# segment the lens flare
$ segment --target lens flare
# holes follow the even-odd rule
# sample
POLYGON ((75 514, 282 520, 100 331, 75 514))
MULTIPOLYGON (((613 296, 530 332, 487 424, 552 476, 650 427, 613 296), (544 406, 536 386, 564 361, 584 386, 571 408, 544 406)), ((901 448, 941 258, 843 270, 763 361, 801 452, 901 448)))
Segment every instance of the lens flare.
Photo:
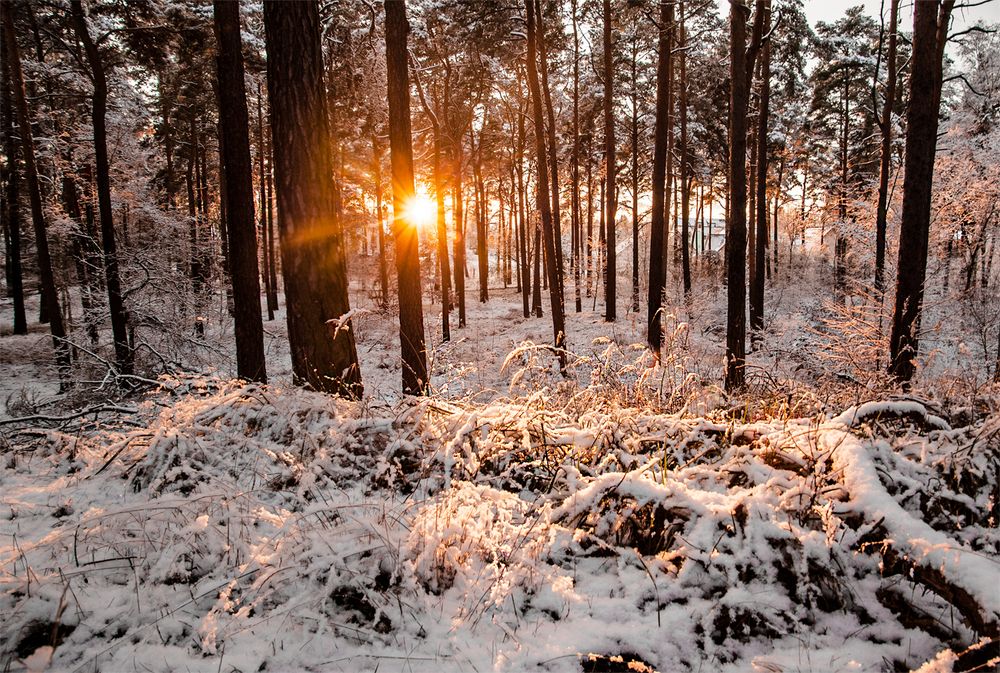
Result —
POLYGON ((424 194, 416 194, 408 201, 404 215, 407 221, 412 225, 419 228, 424 228, 432 226, 436 220, 436 203, 424 194))

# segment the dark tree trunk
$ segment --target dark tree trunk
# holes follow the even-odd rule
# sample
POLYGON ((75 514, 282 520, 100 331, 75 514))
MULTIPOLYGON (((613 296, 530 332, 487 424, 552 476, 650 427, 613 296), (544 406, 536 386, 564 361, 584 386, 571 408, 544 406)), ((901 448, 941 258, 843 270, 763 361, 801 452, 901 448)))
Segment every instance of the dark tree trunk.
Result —
POLYGON ((464 190, 462 176, 463 153, 460 141, 456 143, 453 171, 453 199, 455 235, 453 259, 454 265, 453 273, 455 284, 455 292, 457 300, 459 317, 459 328, 466 326, 465 268, 466 260, 464 198, 464 190))
POLYGON ((261 276, 264 282, 265 294, 269 321, 274 320, 274 311, 276 306, 272 304, 272 297, 274 290, 271 284, 271 276, 270 261, 268 253, 269 241, 269 234, 267 225, 269 205, 267 195, 267 171, 265 164, 267 154, 263 126, 263 97, 260 85, 258 83, 257 94, 257 147, 259 175, 260 257, 262 264, 262 271, 261 276))
POLYGON ((5 162, 4 167, 4 206, 3 213, 6 255, 7 293, 13 299, 13 335, 27 335, 27 323, 24 299, 23 274, 21 255, 21 229, 18 154, 14 132, 14 113, 12 85, 11 60, 6 46, 7 34, 4 30, 0 36, 4 43, 0 50, 3 55, 2 64, 2 81, 0 81, 0 90, 3 124, 5 162))
MULTIPOLYGON (((442 316, 442 341, 450 341, 450 312, 452 304, 451 295, 451 278, 447 234, 445 206, 445 188, 441 165, 442 145, 442 133, 440 125, 440 115, 428 105, 421 83, 418 70, 414 63, 414 71, 416 86, 421 103, 432 125, 432 177, 434 185, 436 204, 437 246, 441 284, 442 316)), ((381 174, 380 167, 376 167, 376 189, 378 193, 377 200, 381 203, 381 174)))
MULTIPOLYGON (((750 289, 750 329, 758 336, 763 327, 765 268, 768 233, 767 219, 768 203, 766 194, 768 157, 767 143, 768 131, 770 62, 770 39, 761 46, 760 63, 760 89, 757 136, 756 193, 756 213, 755 220, 756 234, 754 238, 753 260, 754 268, 750 289)), ((770 15, 770 0, 766 0, 764 7, 764 22, 768 23, 770 15)))
MULTIPOLYGON (((881 293, 885 289, 884 268, 885 262, 889 174, 891 169, 892 113, 895 97, 898 12, 899 0, 890 0, 890 20, 888 44, 886 59, 887 73, 884 98, 881 117, 879 123, 881 134, 880 164, 876 230, 875 290, 881 293)), ((878 72, 874 74, 877 79, 878 72)))
POLYGON ((532 106, 532 116, 535 128, 537 178, 536 185, 537 206, 541 216, 541 226, 544 242, 546 272, 549 282, 550 305, 552 314, 554 341, 560 364, 560 368, 564 370, 566 365, 565 338, 565 322, 562 303, 559 289, 560 281, 550 200, 544 131, 543 106, 537 69, 536 52, 535 0, 526 0, 527 34, 527 77, 532 106))
POLYGON ((108 89, 104 65, 97 47, 91 38, 80 0, 72 0, 71 5, 74 27, 77 37, 84 46, 93 85, 92 107, 97 195, 104 255, 105 274, 117 367, 124 374, 132 374, 134 354, 128 338, 127 317, 120 284, 119 265, 111 198, 110 171, 107 148, 106 115, 108 89))
POLYGON ((41 285, 41 302, 46 305, 50 319, 49 323, 61 381, 65 382, 70 364, 70 351, 62 319, 51 261, 34 151, 32 134, 19 51, 16 39, 16 31, 13 20, 13 2, 1 2, 0 9, 2 14, 3 32, 6 52, 5 56, 18 122, 18 128, 21 140, 21 153, 24 164, 33 224, 41 285))
POLYGON ((535 13, 537 21, 536 39, 539 56, 540 84, 546 113, 551 185, 551 204, 552 220, 555 243, 555 254, 558 282, 554 289, 558 292, 558 299, 561 307, 564 307, 564 265, 562 245, 561 213, 558 162, 558 143, 554 112, 548 80, 548 68, 545 32, 541 2, 535 2, 535 13))
POLYGON ((679 33, 679 105, 680 127, 680 178, 681 200, 681 231, 680 240, 681 248, 683 289, 686 297, 690 294, 691 286, 689 225, 691 180, 687 122, 687 93, 686 50, 685 3, 681 2, 679 6, 680 12, 678 29, 679 33))
POLYGON ((473 156, 473 175, 475 202, 474 214, 476 221, 476 246, 479 282, 479 302, 484 303, 489 300, 488 290, 489 261, 488 252, 488 236, 486 223, 487 211, 487 205, 482 175, 481 156, 481 138, 479 146, 475 145, 473 132, 470 128, 471 151, 473 156))
POLYGON ((526 146, 525 118, 527 110, 519 105, 518 118, 516 169, 519 214, 518 223, 519 266, 523 317, 528 318, 531 314, 530 302, 531 298, 530 266, 529 262, 527 237, 528 235, 524 171, 524 157, 526 146))
POLYGON ((630 97, 631 101, 631 147, 632 245, 632 280, 631 311, 639 312, 639 225, 638 202, 639 183, 638 178, 638 130, 637 71, 638 31, 634 31, 632 40, 630 97))
POLYGON ((272 136, 281 141, 274 143, 275 177, 288 328, 295 382, 323 391, 359 398, 363 391, 354 336, 350 323, 342 324, 350 310, 343 233, 335 212, 331 140, 323 75, 318 2, 267 1, 264 5, 268 90, 272 120, 272 136))
POLYGON ((659 359, 662 342, 661 315, 665 280, 664 240, 665 222, 665 188, 669 117, 669 97, 671 50, 671 33, 673 21, 673 2, 669 0, 660 0, 655 119, 654 126, 654 145, 652 175, 652 202, 649 261, 649 278, 647 316, 648 324, 647 341, 656 358, 659 359))
POLYGON ((909 105, 907 120, 902 213, 898 258, 898 269, 895 305, 890 342, 890 373, 904 383, 911 379, 915 371, 915 359, 919 345, 918 330, 923 297, 929 236, 932 187, 942 80, 942 61, 950 16, 955 0, 930 0, 915 4, 911 65, 909 105))
POLYGON ((587 196, 587 224, 585 240, 586 252, 586 294, 589 298, 593 292, 597 292, 593 288, 594 267, 593 262, 593 219, 594 214, 593 199, 593 127, 591 123, 587 137, 586 168, 587 196))
POLYGON ((575 311, 579 314, 582 310, 581 279, 582 225, 580 209, 580 176, 579 172, 580 150, 579 89, 579 36, 577 24, 577 0, 571 0, 571 15, 574 47, 573 74, 573 146, 572 169, 572 188, 571 199, 573 240, 572 245, 572 262, 574 278, 575 302, 575 311))
POLYGON ((388 297, 389 287, 387 257, 385 242, 383 203, 382 163, 381 149, 374 133, 372 139, 373 167, 377 215, 379 258, 379 278, 381 294, 381 302, 383 307, 388 306, 388 297))
POLYGON ((746 217, 747 180, 746 165, 747 133, 747 111, 749 100, 750 81, 763 30, 763 7, 765 0, 758 0, 750 47, 746 48, 746 28, 749 10, 744 1, 734 0, 730 6, 730 21, 731 41, 729 134, 730 138, 729 177, 729 217, 726 236, 727 280, 727 330, 725 386, 727 391, 735 390, 745 385, 746 329, 746 217))
POLYGON ((217 61, 219 113, 225 123, 220 124, 224 173, 229 264, 229 274, 232 284, 238 376, 247 380, 267 382, 260 300, 260 290, 251 158, 249 140, 249 119, 244 80, 244 68, 241 47, 239 4, 225 0, 214 0, 214 17, 217 42, 217 61))
POLYGON ((616 283, 617 279, 615 222, 616 194, 616 147, 614 131, 614 80, 613 57, 611 0, 603 0, 603 51, 604 103, 606 177, 606 188, 605 192, 606 204, 605 225, 606 249, 605 320, 611 322, 616 321, 616 283))
POLYGON ((405 218, 406 207, 415 194, 411 133, 407 41, 409 29, 404 2, 386 0, 384 4, 386 27, 386 51, 390 147, 393 201, 393 230, 396 247, 403 394, 421 395, 428 390, 429 381, 427 368, 418 242, 416 225, 405 218))
POLYGON ((273 184, 274 180, 273 172, 274 168, 273 138, 269 131, 265 138, 269 138, 266 144, 268 156, 266 177, 266 202, 265 211, 267 219, 267 251, 270 294, 268 298, 268 306, 269 314, 278 310, 278 280, 277 271, 279 258, 276 252, 276 246, 273 184))

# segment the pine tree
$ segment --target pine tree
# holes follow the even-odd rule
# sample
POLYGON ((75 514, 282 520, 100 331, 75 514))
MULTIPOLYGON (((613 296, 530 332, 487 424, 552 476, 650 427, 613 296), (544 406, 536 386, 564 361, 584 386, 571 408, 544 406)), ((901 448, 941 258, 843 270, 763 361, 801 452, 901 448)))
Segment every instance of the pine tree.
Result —
MULTIPOLYGON (((396 258, 399 304, 400 336, 402 355, 402 385, 404 394, 419 395, 427 391, 429 382, 426 359, 418 243, 416 226, 405 217, 406 207, 415 194, 410 116, 407 38, 409 28, 404 3, 396 0, 384 0, 390 148, 392 172, 393 212, 393 231, 396 247, 396 258)), ((456 255, 456 266, 460 263, 456 255)))
POLYGON ((264 3, 268 86, 274 142, 274 157, 279 230, 289 337, 295 381, 319 390, 357 397, 363 392, 353 330, 345 321, 350 313, 342 223, 336 218, 332 177, 334 173, 323 73, 318 1, 293 2, 270 0, 264 3))
POLYGON ((222 148, 225 170, 225 190, 230 279, 232 283, 238 375, 242 378, 263 382, 267 381, 263 341, 253 188, 249 136, 249 116, 246 98, 240 30, 239 3, 226 0, 214 0, 214 17, 218 44, 217 55, 219 114, 226 121, 222 126, 222 148))
POLYGON ((915 371, 915 359, 919 346, 919 327, 926 275, 930 227, 931 198, 942 82, 943 57, 954 0, 927 0, 916 3, 913 21, 913 41, 907 122, 902 214, 898 256, 895 306, 890 341, 890 373, 904 383, 909 382, 915 371))

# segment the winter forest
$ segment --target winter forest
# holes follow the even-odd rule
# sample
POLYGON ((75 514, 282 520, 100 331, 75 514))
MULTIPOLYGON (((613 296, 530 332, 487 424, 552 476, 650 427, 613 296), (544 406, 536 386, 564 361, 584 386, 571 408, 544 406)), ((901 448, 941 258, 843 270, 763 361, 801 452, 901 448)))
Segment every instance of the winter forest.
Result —
POLYGON ((1000 659, 1000 3, 984 0, 601 0, 0 0, 0 204, 4 273, 0 283, 0 672, 446 671, 818 673, 997 671, 1000 659))

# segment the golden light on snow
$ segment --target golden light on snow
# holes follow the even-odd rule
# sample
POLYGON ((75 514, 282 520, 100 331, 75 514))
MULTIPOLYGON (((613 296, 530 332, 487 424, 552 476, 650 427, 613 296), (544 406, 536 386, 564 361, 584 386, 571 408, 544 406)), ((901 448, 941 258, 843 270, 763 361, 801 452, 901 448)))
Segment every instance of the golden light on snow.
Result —
POLYGON ((413 196, 408 202, 404 212, 405 219, 414 226, 422 229, 433 225, 436 220, 436 203, 426 195, 418 193, 413 196))

